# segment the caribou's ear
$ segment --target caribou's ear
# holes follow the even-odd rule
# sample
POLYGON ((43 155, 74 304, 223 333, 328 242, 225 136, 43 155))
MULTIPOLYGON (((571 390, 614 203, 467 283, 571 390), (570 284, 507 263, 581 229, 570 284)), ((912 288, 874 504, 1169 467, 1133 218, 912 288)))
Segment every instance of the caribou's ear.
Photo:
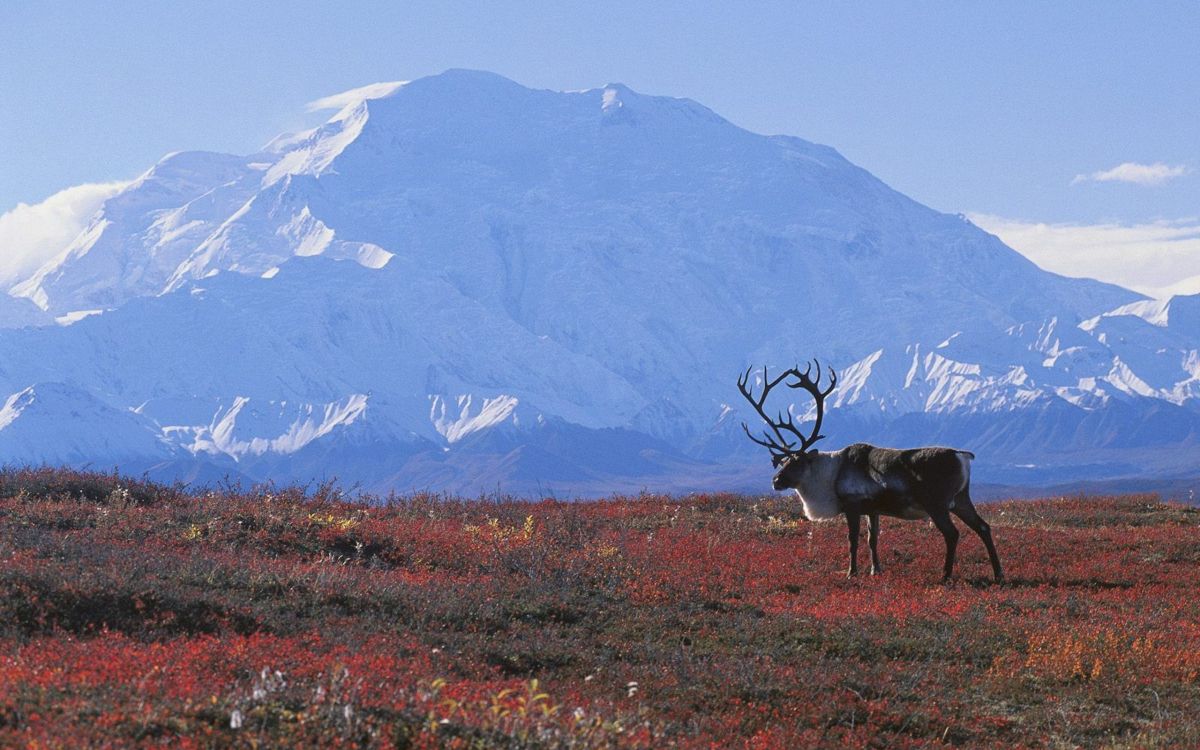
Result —
POLYGON ((772 464, 774 468, 779 468, 783 461, 785 457, 777 455, 772 455, 772 464))

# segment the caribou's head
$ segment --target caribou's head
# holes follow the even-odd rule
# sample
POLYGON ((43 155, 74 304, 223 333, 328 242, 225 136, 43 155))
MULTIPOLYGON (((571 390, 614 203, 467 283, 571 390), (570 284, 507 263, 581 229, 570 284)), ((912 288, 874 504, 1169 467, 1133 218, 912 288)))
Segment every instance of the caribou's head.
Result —
POLYGON ((778 468, 772 480, 773 489, 780 491, 799 487, 801 481, 809 466, 811 456, 817 452, 813 451, 809 453, 801 453, 794 456, 784 457, 776 462, 773 458, 773 464, 778 468))
POLYGON ((823 437, 820 433, 824 412, 824 399, 836 388, 837 373, 830 369, 828 386, 823 389, 819 385, 821 378, 821 365, 816 361, 816 378, 811 377, 813 365, 808 365, 803 373, 795 366, 772 380, 765 366, 762 372, 763 391, 759 397, 754 396, 750 382, 752 367, 738 378, 738 388, 770 429, 770 433, 764 430, 761 439, 752 434, 746 424, 741 424, 752 441, 770 450, 773 465, 777 470, 772 482, 773 489, 782 490, 798 487, 816 452, 810 448, 823 437), (785 419, 783 412, 777 412, 776 419, 772 420, 763 408, 770 390, 789 378, 794 379, 786 384, 789 388, 805 390, 815 399, 816 417, 811 431, 807 436, 801 433, 794 423, 794 416, 789 408, 785 419))

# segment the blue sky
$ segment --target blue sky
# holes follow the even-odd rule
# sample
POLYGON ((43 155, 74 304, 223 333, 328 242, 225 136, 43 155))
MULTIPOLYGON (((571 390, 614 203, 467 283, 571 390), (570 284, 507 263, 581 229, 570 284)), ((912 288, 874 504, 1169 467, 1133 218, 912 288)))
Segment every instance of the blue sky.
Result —
POLYGON ((492 70, 535 88, 577 89, 621 81, 642 92, 691 97, 754 132, 791 134, 833 146, 899 190, 942 211, 967 213, 999 233, 1102 228, 1174 227, 1173 241, 1200 243, 1200 28, 1200 3, 728 3, 561 2, 405 4, 356 2, 52 3, 5 0, 0 9, 0 213, 79 183, 129 179, 169 152, 190 148, 249 153, 278 133, 314 122, 304 103, 329 94, 377 81, 411 79, 457 66, 492 70))

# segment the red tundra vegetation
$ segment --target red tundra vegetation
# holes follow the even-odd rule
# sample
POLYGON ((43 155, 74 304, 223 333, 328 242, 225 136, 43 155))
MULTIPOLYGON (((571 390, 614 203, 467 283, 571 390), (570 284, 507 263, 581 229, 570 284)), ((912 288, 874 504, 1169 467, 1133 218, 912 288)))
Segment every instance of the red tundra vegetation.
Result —
POLYGON ((462 500, 428 495, 349 501, 332 488, 190 492, 114 476, 45 469, 0 471, 0 747, 366 747, 395 748, 1200 747, 1200 511, 1147 496, 1069 498, 984 506, 1011 580, 995 586, 979 539, 964 534, 956 582, 940 586, 941 538, 923 523, 885 521, 883 575, 846 580, 844 525, 808 523, 788 496, 644 496, 585 503, 462 500))

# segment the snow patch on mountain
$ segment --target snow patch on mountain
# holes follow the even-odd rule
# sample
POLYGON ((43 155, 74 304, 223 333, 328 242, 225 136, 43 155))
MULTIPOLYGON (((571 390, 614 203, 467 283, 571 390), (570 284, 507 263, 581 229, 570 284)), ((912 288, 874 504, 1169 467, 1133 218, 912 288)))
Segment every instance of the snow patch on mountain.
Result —
POLYGON ((152 168, 104 202, 85 228, 58 254, 10 290, 12 295, 28 298, 43 309, 57 315, 81 309, 115 308, 134 297, 163 293, 168 280, 187 257, 240 206, 250 198, 255 183, 249 179, 254 174, 242 157, 204 152, 178 152, 165 157, 152 168))
POLYGON ((4 407, 0 411, 0 431, 11 424, 34 402, 36 396, 32 386, 12 395, 7 399, 4 407))
POLYGON ((1103 314, 1104 317, 1112 317, 1124 315, 1133 315, 1141 318, 1152 325, 1163 327, 1168 325, 1170 298, 1166 299, 1152 299, 1135 302, 1122 306, 1103 314))
POLYGON ((93 221, 57 256, 36 271, 32 277, 14 286, 10 291, 13 296, 27 298, 44 311, 49 310, 49 295, 44 287, 47 277, 60 267, 76 259, 83 257, 96 243, 112 222, 102 218, 93 221))
POLYGON ((406 85, 409 81, 396 81, 394 82, 381 82, 359 87, 314 100, 306 105, 306 109, 311 112, 326 110, 340 110, 334 119, 342 118, 341 112, 366 100, 382 98, 389 96, 402 86, 406 85))
MULTIPOLYGON (((283 143, 276 144, 276 148, 284 147, 281 157, 263 174, 262 187, 269 187, 289 176, 304 174, 318 176, 329 169, 334 160, 360 136, 369 118, 369 111, 366 105, 366 98, 349 100, 344 108, 322 126, 306 132, 301 136, 283 143)), ((395 87, 389 93, 395 92, 395 87)))
POLYGON ((286 402, 267 402, 260 405, 247 397, 237 396, 228 406, 220 406, 206 425, 166 425, 162 429, 169 440, 193 454, 225 455, 236 461, 269 453, 283 455, 294 453, 336 430, 346 428, 362 418, 367 410, 369 396, 365 394, 352 394, 342 399, 326 404, 290 404, 286 402))
POLYGON ((99 461, 124 461, 132 459, 167 459, 173 451, 153 424, 130 410, 112 407, 100 398, 84 390, 65 383, 41 382, 16 391, 6 398, 0 412, 0 455, 8 464, 93 464, 99 461))
POLYGON ((439 395, 430 396, 430 418, 438 433, 443 436, 448 444, 454 444, 468 435, 500 425, 512 418, 513 424, 519 424, 514 414, 519 403, 518 398, 502 394, 494 397, 479 399, 478 409, 473 412, 475 398, 469 394, 456 396, 452 407, 449 399, 439 395))
POLYGON ((105 312, 102 308, 95 310, 84 310, 74 311, 55 317, 54 322, 61 326, 68 326, 73 324, 88 317, 101 314, 105 312))

